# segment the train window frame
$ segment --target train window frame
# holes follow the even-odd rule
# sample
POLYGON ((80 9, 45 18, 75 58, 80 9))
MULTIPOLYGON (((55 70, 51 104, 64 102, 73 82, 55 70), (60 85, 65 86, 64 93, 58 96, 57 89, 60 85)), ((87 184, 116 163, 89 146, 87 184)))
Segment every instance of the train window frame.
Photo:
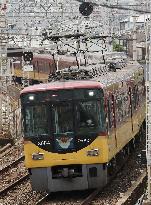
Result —
MULTIPOLYGON (((99 92, 97 91, 95 97, 89 97, 82 99, 83 98, 79 99, 73 98, 74 99, 67 100, 67 98, 62 101, 66 101, 72 102, 75 104, 80 101, 81 102, 92 101, 92 105, 94 101, 95 102, 100 106, 100 110, 98 111, 99 119, 99 123, 98 121, 99 127, 98 125, 97 129, 92 130, 92 133, 98 133, 105 132, 106 130, 105 124, 106 125, 105 119, 105 115, 104 98, 104 94, 103 90, 97 89, 97 90, 101 91, 99 92)), ((58 101, 53 101, 48 97, 49 93, 47 92, 30 92, 21 95, 21 102, 22 106, 24 109, 28 107, 29 106, 39 106, 43 104, 44 105, 49 105, 49 107, 52 103, 56 103, 63 102, 58 99, 58 101), (34 96, 33 99, 29 99, 30 96, 34 96), (43 95, 40 95, 41 94, 43 95)), ((49 118, 50 122, 52 120, 52 116, 51 111, 48 112, 50 112, 49 115, 50 115, 49 118)), ((85 95, 85 93, 88 95, 88 93, 89 90, 92 91, 92 89, 87 89, 87 92, 84 92, 83 93, 84 97, 85 95)), ((48 124, 48 128, 50 133, 53 132, 49 126, 48 124)), ((26 120, 24 117, 24 121, 26 125, 26 120)), ((77 130, 74 131, 77 132, 77 130)), ((25 131, 24 133, 26 134, 25 131)), ((50 110, 52 109, 48 109, 50 110)))
POLYGON ((121 101, 121 107, 119 107, 119 103, 118 102, 117 103, 118 99, 117 97, 116 100, 116 109, 117 123, 119 123, 123 122, 126 118, 130 116, 130 101, 129 97, 128 92, 121 92, 118 94, 118 98, 120 96, 120 100, 119 101, 121 101), (120 115, 120 119, 119 116, 119 114, 120 115), (120 114, 121 113, 121 116, 120 114))
MULTIPOLYGON (((23 111, 22 109, 23 115, 23 125, 24 133, 24 137, 32 138, 36 138, 40 136, 48 136, 50 134, 50 130, 49 125, 50 119, 49 108, 48 110, 49 105, 47 103, 43 104, 37 103, 33 103, 35 104, 25 105, 23 107, 23 111), (27 126, 26 119, 27 121, 26 112, 27 111, 29 110, 27 109, 34 108, 36 107, 40 107, 39 108, 45 107, 45 113, 47 117, 46 120, 45 129, 47 129, 47 133, 37 133, 39 134, 35 133, 37 134, 33 133, 34 134, 29 133, 29 130, 27 133, 27 126)), ((39 120, 37 122, 38 128, 36 129, 39 129, 39 124, 43 124, 44 120, 43 122, 42 116, 38 118, 39 120)), ((40 112, 34 112, 35 116, 40 113, 40 112)), ((41 111, 41 115, 42 114, 44 114, 44 111, 41 111)), ((34 128, 34 132, 36 130, 35 126, 34 128)), ((31 123, 29 123, 30 125, 31 128, 31 123)), ((37 119, 37 117, 34 118, 37 119)), ((34 124, 33 121, 32 124, 34 124)), ((29 122, 29 119, 28 120, 29 122)))
MULTIPOLYGON (((61 105, 63 107, 64 104, 67 105, 67 102, 62 101, 60 102, 56 102, 52 103, 54 102, 49 103, 50 105, 51 118, 52 122, 52 126, 53 134, 57 134, 69 132, 69 130, 65 132, 58 132, 59 129, 61 130, 61 128, 55 128, 57 127, 55 126, 60 127, 63 125, 59 125, 60 123, 60 119, 63 117, 60 117, 58 118, 58 115, 59 111, 57 111, 56 116, 55 114, 53 117, 53 111, 54 113, 53 108, 53 106, 57 108, 57 109, 61 109, 61 105), (57 120, 57 124, 54 122, 57 120), (56 117, 57 115, 57 117, 58 119, 56 119, 56 117)), ((69 103, 72 111, 71 113, 70 111, 70 114, 74 113, 74 105, 72 101, 68 101, 68 105, 69 103)), ((73 128, 72 133, 74 130, 74 116, 73 118, 72 125, 72 130, 73 128)), ((65 123, 65 120, 62 120, 62 122, 64 121, 65 123)), ((67 128, 67 124, 66 122, 66 126, 67 128)), ((63 116, 63 114, 61 115, 63 116)), ((66 116, 65 114, 64 116, 66 116)))
MULTIPOLYGON (((96 104, 96 109, 97 117, 96 122, 97 120, 97 125, 95 127, 86 125, 86 121, 85 123, 83 131, 81 130, 83 129, 79 127, 77 123, 78 121, 77 119, 76 122, 76 130, 79 134, 79 132, 83 132, 84 133, 85 131, 84 130, 87 126, 89 129, 89 131, 94 132, 94 130, 99 130, 98 133, 99 131, 104 132, 105 130, 105 112, 103 104, 103 98, 101 103, 101 100, 97 99, 92 99, 94 100, 88 99, 86 100, 81 100, 79 101, 78 99, 75 108, 76 109, 79 111, 80 102, 81 103, 91 103, 91 105, 94 105, 94 101, 96 104)), ((75 112, 76 114, 76 119, 78 118, 77 113, 79 112, 75 112)), ((94 120, 93 120, 89 123, 93 123, 94 120)), ((91 117, 92 119, 92 116, 91 117)))

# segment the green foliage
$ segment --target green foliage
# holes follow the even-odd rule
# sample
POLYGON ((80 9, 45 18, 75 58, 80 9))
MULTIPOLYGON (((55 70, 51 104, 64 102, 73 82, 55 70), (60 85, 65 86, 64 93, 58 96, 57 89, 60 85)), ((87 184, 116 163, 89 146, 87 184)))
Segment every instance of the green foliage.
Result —
POLYGON ((115 42, 113 42, 113 51, 121 52, 124 51, 124 47, 121 45, 115 42))

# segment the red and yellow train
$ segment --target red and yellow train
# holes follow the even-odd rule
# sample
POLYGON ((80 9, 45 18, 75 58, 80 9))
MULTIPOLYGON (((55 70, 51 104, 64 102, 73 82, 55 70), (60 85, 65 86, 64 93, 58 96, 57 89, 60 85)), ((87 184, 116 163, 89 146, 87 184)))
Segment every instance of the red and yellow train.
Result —
POLYGON ((102 187, 106 184, 115 171, 117 163, 121 163, 135 144, 145 119, 145 90, 143 69, 138 63, 128 63, 127 66, 115 72, 111 71, 101 76, 85 80, 65 80, 30 86, 22 90, 21 95, 22 114, 23 118, 24 138, 25 164, 29 171, 31 179, 31 183, 34 190, 53 192, 58 191, 81 190, 102 187))
MULTIPOLYGON (((69 56, 59 55, 57 58, 52 56, 53 55, 39 54, 34 54, 33 59, 31 63, 33 66, 33 71, 29 71, 28 74, 28 79, 30 80, 30 84, 34 84, 40 82, 47 82, 48 78, 48 75, 55 72, 57 68, 61 69, 72 66, 77 65, 76 58, 73 56, 69 56)), ((22 59, 19 58, 17 61, 13 63, 15 81, 21 84, 21 80, 23 77, 24 76, 22 67, 23 67, 22 59)))

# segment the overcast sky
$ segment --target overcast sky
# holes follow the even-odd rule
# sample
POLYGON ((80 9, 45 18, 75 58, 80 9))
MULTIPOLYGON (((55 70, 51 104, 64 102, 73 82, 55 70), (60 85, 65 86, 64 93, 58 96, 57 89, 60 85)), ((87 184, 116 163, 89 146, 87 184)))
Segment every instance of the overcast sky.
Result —
POLYGON ((134 0, 118 0, 120 4, 121 3, 132 3, 136 1, 134 0))

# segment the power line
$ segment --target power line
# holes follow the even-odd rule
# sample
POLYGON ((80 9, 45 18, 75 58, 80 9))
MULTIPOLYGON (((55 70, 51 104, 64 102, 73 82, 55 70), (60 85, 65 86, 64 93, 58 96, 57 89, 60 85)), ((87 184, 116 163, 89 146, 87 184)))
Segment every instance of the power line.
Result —
MULTIPOLYGON (((139 9, 133 8, 124 7, 120 5, 114 5, 100 4, 92 2, 93 7, 94 6, 98 6, 97 7, 99 6, 112 9, 127 10, 133 11, 141 13, 151 13, 151 11, 147 10, 143 10, 145 11, 139 9)), ((81 3, 82 3, 85 1, 81 0, 75 0, 81 3)))

